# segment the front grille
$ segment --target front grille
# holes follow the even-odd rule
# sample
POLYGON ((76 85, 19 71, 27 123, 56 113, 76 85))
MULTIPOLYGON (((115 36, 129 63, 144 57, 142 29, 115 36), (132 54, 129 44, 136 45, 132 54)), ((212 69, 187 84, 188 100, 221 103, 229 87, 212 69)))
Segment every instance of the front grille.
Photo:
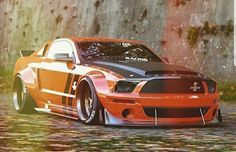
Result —
POLYGON ((203 85, 201 80, 197 79, 152 79, 154 80, 149 80, 142 88, 140 92, 141 93, 204 93, 204 90, 203 85))
POLYGON ((206 114, 209 109, 209 107, 187 108, 168 108, 152 107, 145 107, 143 108, 145 113, 148 117, 155 117, 155 108, 156 110, 156 114, 158 118, 180 118, 197 117, 201 117, 200 108, 201 108, 203 115, 206 114))

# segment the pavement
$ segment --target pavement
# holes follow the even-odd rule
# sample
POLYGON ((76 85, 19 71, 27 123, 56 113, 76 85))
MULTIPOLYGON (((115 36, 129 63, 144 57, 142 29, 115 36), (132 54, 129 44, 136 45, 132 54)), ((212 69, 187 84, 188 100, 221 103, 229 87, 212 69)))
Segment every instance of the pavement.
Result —
POLYGON ((80 151, 149 151, 236 151, 236 103, 221 103, 221 109, 224 121, 222 125, 218 126, 204 127, 205 126, 195 127, 175 128, 141 127, 143 128, 123 127, 113 127, 101 125, 92 126, 83 124, 79 121, 72 120, 57 116, 46 114, 31 114, 29 115, 17 113, 14 109, 13 103, 9 94, 0 94, 0 151, 80 151))

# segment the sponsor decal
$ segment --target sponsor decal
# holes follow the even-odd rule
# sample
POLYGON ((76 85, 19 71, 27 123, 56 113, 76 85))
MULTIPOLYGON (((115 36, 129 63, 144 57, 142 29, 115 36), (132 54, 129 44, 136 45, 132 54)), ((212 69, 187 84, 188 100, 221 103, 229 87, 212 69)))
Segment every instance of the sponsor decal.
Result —
POLYGON ((191 91, 192 89, 194 93, 195 92, 199 89, 200 89, 200 85, 199 87, 197 82, 195 82, 194 81, 193 86, 190 87, 191 91))
MULTIPOLYGON (((79 75, 74 75, 73 82, 72 86, 71 84, 71 89, 70 93, 71 95, 75 95, 76 94, 77 84, 79 77, 79 75)), ((71 106, 72 106, 72 100, 74 99, 69 97, 68 100, 68 105, 71 106)))
POLYGON ((74 80, 72 87, 72 88, 75 92, 77 86, 77 82, 75 81, 74 80))

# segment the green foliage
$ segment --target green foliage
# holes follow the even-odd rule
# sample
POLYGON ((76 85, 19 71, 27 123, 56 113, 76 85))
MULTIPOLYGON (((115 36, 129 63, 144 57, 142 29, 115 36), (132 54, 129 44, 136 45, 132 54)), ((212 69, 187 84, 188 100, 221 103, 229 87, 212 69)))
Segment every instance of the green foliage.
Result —
POLYGON ((187 32, 187 37, 188 43, 192 46, 196 45, 198 39, 199 33, 199 29, 196 27, 194 27, 190 26, 187 32))
POLYGON ((229 36, 232 32, 233 34, 234 29, 233 22, 232 20, 229 20, 226 25, 225 34, 227 36, 229 36))
POLYGON ((218 89, 220 94, 221 100, 226 101, 231 101, 236 102, 236 81, 227 81, 223 82, 219 82, 218 85, 218 89))
POLYGON ((215 36, 220 32, 221 32, 227 37, 231 35, 233 33, 234 29, 233 22, 232 20, 228 20, 226 24, 225 25, 221 25, 211 24, 207 21, 204 22, 203 26, 196 27, 194 26, 190 26, 187 31, 187 39, 190 46, 194 46, 196 45, 198 41, 198 37, 201 36, 208 35, 210 34, 215 36))
POLYGON ((203 26, 202 29, 202 33, 205 34, 209 33, 210 31, 210 26, 208 21, 205 21, 203 26))
POLYGON ((185 3, 192 1, 190 0, 176 0, 175 2, 175 6, 178 7, 182 5, 183 6, 187 4, 185 3))
POLYGON ((13 74, 13 70, 11 69, 6 69, 0 68, 0 92, 9 92, 11 90, 12 86, 13 74))

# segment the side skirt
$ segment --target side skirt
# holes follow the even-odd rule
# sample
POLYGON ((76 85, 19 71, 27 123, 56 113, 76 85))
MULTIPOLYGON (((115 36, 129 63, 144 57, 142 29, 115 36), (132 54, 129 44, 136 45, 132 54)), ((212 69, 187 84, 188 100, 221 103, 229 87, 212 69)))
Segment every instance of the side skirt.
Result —
POLYGON ((70 119, 79 120, 79 118, 74 116, 71 116, 65 113, 66 114, 59 113, 52 111, 49 107, 57 108, 58 109, 62 111, 69 111, 67 112, 71 111, 71 108, 64 107, 51 104, 45 104, 45 108, 33 108, 38 112, 43 113, 47 113, 59 116, 68 118, 70 119))

